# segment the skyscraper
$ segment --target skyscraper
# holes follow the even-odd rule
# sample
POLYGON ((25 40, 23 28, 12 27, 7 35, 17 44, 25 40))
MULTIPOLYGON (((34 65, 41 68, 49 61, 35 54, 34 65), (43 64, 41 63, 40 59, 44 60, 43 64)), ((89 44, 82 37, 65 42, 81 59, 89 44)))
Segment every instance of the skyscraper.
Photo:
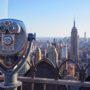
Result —
POLYGON ((54 65, 58 65, 58 53, 55 46, 54 45, 50 45, 47 50, 47 58, 51 60, 54 65))
POLYGON ((78 62, 79 56, 79 38, 77 29, 75 25, 75 19, 74 21, 73 25, 74 23, 71 33, 71 59, 76 61, 77 62, 78 62))

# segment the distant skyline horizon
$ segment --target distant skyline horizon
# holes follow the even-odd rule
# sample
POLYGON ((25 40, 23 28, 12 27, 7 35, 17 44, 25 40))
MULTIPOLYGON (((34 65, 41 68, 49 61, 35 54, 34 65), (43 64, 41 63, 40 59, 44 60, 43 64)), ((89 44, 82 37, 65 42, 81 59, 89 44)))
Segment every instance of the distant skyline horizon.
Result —
MULTIPOLYGON (((70 38, 72 36, 63 36, 59 37, 61 36, 56 37, 55 35, 55 37, 53 36, 49 37, 45 36, 38 36, 36 35, 37 38, 70 38)), ((84 38, 84 36, 82 37, 79 36, 79 38, 84 38)), ((90 38, 90 37, 86 37, 86 38, 90 38)))
POLYGON ((76 22, 76 27, 78 31, 78 35, 81 37, 84 37, 84 33, 86 32, 86 36, 89 37, 90 37, 90 10, 89 12, 90 4, 90 0, 26 0, 0 0, 0 19, 5 18, 13 18, 18 19, 23 21, 26 27, 27 32, 30 33, 37 33, 37 37, 66 37, 71 36, 71 32, 73 25, 74 17, 76 22))

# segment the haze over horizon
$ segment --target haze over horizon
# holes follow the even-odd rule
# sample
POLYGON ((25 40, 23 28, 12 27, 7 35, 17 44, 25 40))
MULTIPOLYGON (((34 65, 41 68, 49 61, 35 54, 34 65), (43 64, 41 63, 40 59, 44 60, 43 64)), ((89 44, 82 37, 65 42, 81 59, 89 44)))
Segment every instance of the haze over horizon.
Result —
POLYGON ((38 37, 67 37, 71 35, 71 30, 73 26, 74 16, 75 18, 76 24, 77 30, 78 28, 78 33, 80 37, 84 37, 84 32, 86 32, 87 37, 90 37, 90 10, 89 12, 90 6, 90 0, 0 0, 0 19, 5 18, 15 18, 24 21, 25 24, 27 29, 27 32, 31 32, 36 33, 38 37))

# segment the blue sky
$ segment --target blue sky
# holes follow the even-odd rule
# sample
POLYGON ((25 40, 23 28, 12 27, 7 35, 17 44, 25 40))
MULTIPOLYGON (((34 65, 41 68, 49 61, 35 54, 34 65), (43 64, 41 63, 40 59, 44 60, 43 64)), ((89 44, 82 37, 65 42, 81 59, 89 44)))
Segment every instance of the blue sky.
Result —
POLYGON ((73 26, 74 17, 75 17, 76 23, 76 28, 77 26, 79 36, 82 37, 84 36, 84 32, 88 33, 87 34, 87 37, 90 37, 90 0, 0 0, 0 18, 14 18, 22 20, 25 24, 27 29, 27 32, 36 32, 38 37, 61 37, 70 36, 71 32, 71 30, 73 26), (8 9, 7 6, 7 1, 9 1, 8 4, 8 9))

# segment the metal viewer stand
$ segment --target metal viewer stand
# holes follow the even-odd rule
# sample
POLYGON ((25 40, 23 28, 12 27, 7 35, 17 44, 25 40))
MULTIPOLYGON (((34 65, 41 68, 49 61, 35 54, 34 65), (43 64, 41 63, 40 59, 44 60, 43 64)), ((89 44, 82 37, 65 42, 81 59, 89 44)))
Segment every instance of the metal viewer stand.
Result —
MULTIPOLYGON (((0 69, 4 75, 4 82, 0 83, 0 87, 6 90, 17 90, 17 88, 21 86, 21 90, 22 88, 22 82, 18 81, 17 80, 17 73, 24 64, 29 53, 31 45, 32 40, 35 40, 35 38, 33 34, 28 34, 28 39, 25 32, 25 30, 24 26, 22 22, 22 21, 11 19, 7 19, 3 20, 0 20, 0 22, 4 22, 5 24, 5 21, 8 26, 0 26, 0 29, 4 29, 2 27, 6 27, 4 28, 6 30, 1 30, 0 32, 0 36, 4 36, 7 35, 9 36, 5 37, 5 40, 8 40, 4 43, 9 44, 10 44, 10 40, 13 39, 9 37, 11 36, 9 35, 14 36, 13 33, 13 31, 14 31, 15 34, 17 34, 17 33, 20 34, 20 37, 18 35, 18 39, 20 39, 20 40, 16 40, 16 42, 19 41, 20 42, 22 38, 23 39, 24 39, 23 41, 22 39, 23 44, 24 42, 24 40, 26 41, 25 42, 28 41, 28 45, 29 44, 27 48, 25 50, 24 56, 23 54, 19 59, 19 61, 15 60, 17 59, 15 57, 14 60, 17 61, 17 64, 15 61, 14 67, 9 68, 4 65, 5 64, 0 63, 0 69), (23 27, 23 31, 20 33, 22 34, 18 33, 20 30, 16 31, 16 33, 15 32, 15 30, 12 30, 11 32, 9 28, 5 28, 8 27, 10 26, 8 25, 13 25, 13 22, 16 22, 17 25, 17 23, 21 25, 21 30, 23 27), (2 31, 7 31, 3 33, 2 31), (6 33, 10 32, 9 33, 9 34, 6 33), (25 34, 25 38, 24 37, 25 34), (19 38, 21 37, 21 39, 19 38)), ((8 62, 7 59, 6 57, 6 62, 8 62)), ((11 62, 13 59, 14 58, 11 58, 11 62)), ((20 29, 20 27, 17 28, 20 29)), ((20 43, 19 45, 20 48, 20 43)), ((9 56, 10 58, 10 55, 9 56)))

